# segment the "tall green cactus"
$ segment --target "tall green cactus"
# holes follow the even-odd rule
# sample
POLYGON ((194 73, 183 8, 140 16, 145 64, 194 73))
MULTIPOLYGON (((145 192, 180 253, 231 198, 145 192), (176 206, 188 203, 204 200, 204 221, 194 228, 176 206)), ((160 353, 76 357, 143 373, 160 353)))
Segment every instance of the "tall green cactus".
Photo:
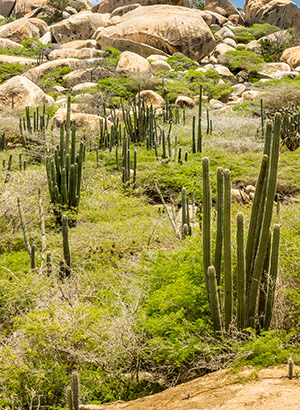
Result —
POLYGON ((259 285, 268 244, 268 238, 272 217, 274 200, 276 187, 278 163, 280 140, 280 129, 281 119, 280 114, 276 114, 275 119, 273 137, 272 149, 268 179, 268 183, 266 195, 266 200, 264 214, 260 236, 252 273, 250 278, 249 293, 247 296, 247 304, 246 325, 252 327, 255 325, 255 317, 257 300, 259 285))
POLYGON ((223 241, 223 227, 224 205, 224 177, 223 168, 218 167, 217 172, 217 186, 216 201, 217 223, 216 241, 215 250, 214 264, 216 272, 218 286, 220 284, 221 272, 222 251, 223 241))
POLYGON ((62 266, 63 268, 60 273, 62 277, 66 276, 66 277, 70 275, 71 273, 71 256, 70 252, 69 237, 68 218, 65 214, 62 218, 62 229, 63 247, 64 263, 62 266))
POLYGON ((245 309, 246 283, 245 259, 244 238, 244 216, 242 213, 238 213, 237 216, 237 328, 240 330, 244 329, 245 309))
POLYGON ((207 274, 208 274, 208 269, 211 264, 211 191, 209 169, 209 160, 206 156, 202 161, 203 183, 203 244, 203 259, 204 271, 206 282, 206 287, 209 296, 209 286, 207 274))
MULTIPOLYGON (((266 128, 264 154, 256 187, 256 191, 253 203, 248 233, 246 251, 244 246, 245 238, 244 217, 240 212, 237 216, 237 291, 237 326, 239 330, 249 327, 267 330, 270 324, 273 310, 275 288, 278 268, 279 226, 275 224, 271 250, 270 265, 268 253, 268 240, 274 204, 279 152, 280 132, 280 115, 276 114, 273 132, 272 123, 268 123, 266 128), (270 278, 265 284, 261 284, 266 278, 270 278), (273 139, 271 145, 271 137, 273 133, 273 139), (260 317, 257 319, 258 312, 260 317)), ((220 241, 224 243, 224 308, 225 330, 228 331, 233 322, 233 287, 232 264, 231 227, 231 192, 230 171, 219 168, 217 172, 217 223, 215 258, 215 263, 220 270, 220 241), (221 214, 223 215, 223 221, 218 221, 221 214), (221 175, 224 174, 224 187, 221 175), (220 228, 223 223, 223 229, 220 228)), ((211 219, 210 210, 211 198, 209 176, 209 159, 203 158, 203 261, 209 302, 215 329, 219 328, 217 324, 218 311, 216 303, 217 282, 214 286, 212 268, 208 277, 207 266, 211 259, 211 219)))
MULTIPOLYGON (((76 155, 76 126, 74 122, 72 125, 72 135, 71 144, 69 138, 71 125, 67 122, 66 134, 64 124, 61 125, 60 132, 60 145, 54 150, 54 154, 46 158, 46 166, 49 192, 56 216, 60 216, 62 211, 68 209, 77 211, 79 206, 84 154, 84 144, 80 143, 79 153, 76 155)), ((70 117, 67 114, 67 119, 70 117)))
POLYGON ((74 410, 79 410, 79 396, 80 392, 79 389, 80 385, 79 384, 79 377, 77 372, 73 372, 72 375, 72 396, 73 406, 74 410))
POLYGON ((220 307, 219 297, 217 285, 217 281, 215 268, 211 265, 208 269, 208 275, 209 295, 210 295, 209 299, 211 315, 213 321, 214 329, 214 330, 219 331, 222 329, 222 321, 220 307))
POLYGON ((225 329, 228 330, 230 326, 232 321, 233 305, 233 289, 232 266, 231 236, 231 187, 230 170, 225 168, 224 173, 224 220, 223 224, 224 236, 224 273, 225 295, 225 329))

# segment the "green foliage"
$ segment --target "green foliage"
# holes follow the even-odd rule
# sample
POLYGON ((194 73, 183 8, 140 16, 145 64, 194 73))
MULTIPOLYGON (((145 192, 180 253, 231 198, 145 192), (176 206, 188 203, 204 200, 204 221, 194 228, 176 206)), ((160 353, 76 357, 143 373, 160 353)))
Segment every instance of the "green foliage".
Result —
POLYGON ((205 2, 206 1, 200 0, 192 0, 192 2, 193 6, 197 8, 197 9, 204 10, 205 2))
POLYGON ((69 0, 48 0, 48 4, 51 6, 57 11, 61 13, 65 10, 69 3, 69 0))
POLYGON ((175 71, 183 71, 192 69, 198 67, 198 64, 194 61, 190 59, 183 54, 178 52, 176 52, 170 57, 166 60, 175 71))
MULTIPOLYGON (((286 364, 289 357, 299 357, 300 349, 297 345, 294 347, 291 342, 292 336, 283 331, 273 330, 275 331, 263 332, 258 336, 253 332, 248 341, 245 345, 240 345, 239 347, 241 358, 237 359, 233 367, 235 368, 247 365, 248 366, 250 365, 258 367, 263 367, 272 366, 280 364, 286 364)), ((296 363, 299 363, 299 359, 296 359, 296 363)))
POLYGON ((39 39, 34 38, 30 38, 21 43, 21 47, 15 47, 8 50, 0 49, 0 54, 9 55, 28 57, 34 57, 38 55, 42 49, 46 47, 46 46, 41 43, 39 39))
POLYGON ((18 63, 0 63, 0 84, 9 79, 15 76, 20 75, 25 71, 30 68, 29 66, 25 66, 18 63))
POLYGON ((264 36, 271 34, 280 30, 278 27, 267 23, 263 24, 255 24, 251 27, 240 27, 236 28, 233 30, 236 36, 236 40, 239 42, 244 43, 248 43, 253 40, 258 39, 259 39, 264 36))
POLYGON ((264 60, 264 61, 269 62, 279 62, 282 54, 285 49, 285 45, 281 44, 282 45, 275 45, 271 43, 269 39, 263 39, 265 40, 260 40, 261 48, 261 53, 264 60))
POLYGON ((16 20, 16 16, 12 15, 13 16, 6 17, 1 19, 0 22, 0 26, 2 26, 12 22, 16 20))
POLYGON ((40 80, 39 85, 43 88, 50 88, 57 85, 62 85, 64 84, 63 80, 66 75, 73 71, 73 69, 69 67, 63 67, 61 68, 55 68, 48 73, 44 75, 42 79, 40 80))
POLYGON ((225 55, 229 69, 234 72, 241 70, 245 70, 249 73, 253 73, 263 68, 264 60, 254 53, 250 51, 242 50, 233 50, 231 51, 226 51, 225 55))
POLYGON ((112 77, 108 77, 103 79, 98 82, 99 89, 107 96, 111 98, 116 97, 123 99, 132 99, 139 90, 139 84, 137 80, 133 78, 121 78, 123 77, 116 78, 112 77))
POLYGON ((105 68, 113 71, 117 66, 120 56, 121 52, 118 50, 112 47, 107 47, 105 51, 106 51, 104 58, 105 59, 98 64, 105 68))

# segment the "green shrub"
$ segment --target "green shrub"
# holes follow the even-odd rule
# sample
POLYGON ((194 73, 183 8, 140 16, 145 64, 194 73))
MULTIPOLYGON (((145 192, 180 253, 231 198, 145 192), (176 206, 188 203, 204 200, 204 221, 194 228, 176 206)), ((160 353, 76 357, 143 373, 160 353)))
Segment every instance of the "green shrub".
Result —
POLYGON ((2 49, 0 50, 0 54, 6 55, 10 55, 28 57, 34 57, 38 55, 41 49, 45 48, 46 46, 41 43, 38 39, 34 38, 30 38, 21 43, 21 47, 15 47, 8 50, 2 49))
POLYGON ((128 99, 133 98, 138 91, 139 87, 138 81, 133 78, 119 78, 110 77, 100 80, 98 83, 100 89, 104 94, 115 97, 119 97, 124 99, 128 99))
POLYGON ((0 84, 9 79, 15 76, 22 74, 22 73, 30 68, 30 66, 25 66, 18 63, 0 63, 0 84))
POLYGON ((194 61, 190 59, 183 54, 178 52, 176 52, 170 57, 166 60, 175 71, 183 71, 195 68, 199 67, 198 66, 198 64, 194 61))
POLYGON ((226 64, 231 71, 235 72, 241 70, 245 70, 249 73, 253 73, 262 69, 265 61, 253 52, 244 50, 233 50, 231 51, 227 51, 225 54, 227 62, 226 64))
POLYGON ((115 69, 117 66, 120 56, 121 52, 118 50, 112 47, 107 47, 105 51, 106 51, 105 57, 104 60, 99 63, 99 65, 109 70, 115 70, 115 69))
POLYGON ((236 28, 233 30, 236 36, 236 40, 239 42, 244 43, 248 43, 253 40, 258 39, 262 37, 273 33, 280 30, 277 26, 271 25, 267 23, 263 24, 255 24, 251 27, 240 27, 236 28))
POLYGON ((64 76, 68 74, 73 71, 73 69, 69 67, 63 67, 61 68, 55 68, 48 73, 44 75, 42 79, 40 80, 39 85, 44 89, 50 88, 54 86, 61 85, 63 85, 64 76))

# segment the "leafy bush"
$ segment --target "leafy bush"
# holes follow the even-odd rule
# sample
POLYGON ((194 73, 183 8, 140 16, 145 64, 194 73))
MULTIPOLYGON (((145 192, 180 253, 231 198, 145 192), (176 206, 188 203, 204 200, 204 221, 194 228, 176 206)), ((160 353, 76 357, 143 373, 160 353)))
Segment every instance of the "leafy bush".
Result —
POLYGON ((105 51, 106 51, 106 54, 104 59, 99 65, 109 70, 114 70, 117 66, 120 56, 121 52, 118 50, 112 47, 107 47, 105 51))
POLYGON ((98 83, 100 89, 104 94, 116 97, 119 97, 124 99, 133 98, 138 91, 139 87, 138 81, 132 78, 124 78, 120 77, 120 78, 109 77, 101 80, 98 83))
POLYGON ((236 36, 236 40, 239 42, 244 43, 248 43, 254 39, 258 39, 264 36, 271 34, 280 30, 277 26, 271 25, 267 23, 263 24, 255 24, 251 27, 240 27, 236 28, 233 30, 236 36))
POLYGON ((198 66, 198 64, 194 61, 185 56, 184 54, 178 52, 176 53, 175 53, 170 57, 166 60, 175 71, 183 71, 191 69, 199 67, 198 66))
POLYGON ((9 55, 28 57, 34 57, 38 55, 41 49, 45 48, 46 46, 41 43, 39 39, 34 38, 30 38, 21 43, 21 47, 15 47, 8 50, 0 49, 0 54, 9 55))
POLYGON ((0 84, 9 79, 13 77, 21 74, 25 71, 30 68, 30 66, 26 66, 16 63, 0 63, 0 84))
POLYGON ((227 64, 231 71, 235 72, 241 70, 245 70, 249 73, 253 73, 262 69, 265 61, 253 52, 244 50, 232 50, 225 53, 227 64))
POLYGON ((51 71, 43 76, 44 77, 40 80, 39 85, 44 89, 50 88, 57 85, 63 85, 64 76, 68 74, 73 71, 73 69, 69 67, 64 67, 60 68, 56 68, 51 71))

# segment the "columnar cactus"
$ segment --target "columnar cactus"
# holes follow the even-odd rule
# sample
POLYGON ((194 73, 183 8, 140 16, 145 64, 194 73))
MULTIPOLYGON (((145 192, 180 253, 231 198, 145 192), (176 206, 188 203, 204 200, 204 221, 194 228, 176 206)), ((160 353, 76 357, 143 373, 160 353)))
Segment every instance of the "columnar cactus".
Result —
POLYGON ((225 329, 228 330, 232 320, 233 304, 233 287, 232 268, 231 233, 231 187, 230 172, 227 168, 224 171, 224 220, 223 224, 224 236, 224 273, 225 295, 225 329))

